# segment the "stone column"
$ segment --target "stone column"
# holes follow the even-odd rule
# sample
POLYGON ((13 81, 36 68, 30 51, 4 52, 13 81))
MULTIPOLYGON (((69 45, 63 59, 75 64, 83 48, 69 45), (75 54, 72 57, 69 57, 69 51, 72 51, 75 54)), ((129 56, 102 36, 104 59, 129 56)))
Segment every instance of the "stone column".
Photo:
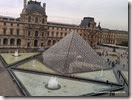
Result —
POLYGON ((10 39, 8 39, 8 46, 10 46, 10 39))
POLYGON ((15 39, 15 44, 13 45, 17 46, 17 39, 15 39))
POLYGON ((3 39, 1 39, 1 44, 0 45, 4 46, 3 45, 3 39))

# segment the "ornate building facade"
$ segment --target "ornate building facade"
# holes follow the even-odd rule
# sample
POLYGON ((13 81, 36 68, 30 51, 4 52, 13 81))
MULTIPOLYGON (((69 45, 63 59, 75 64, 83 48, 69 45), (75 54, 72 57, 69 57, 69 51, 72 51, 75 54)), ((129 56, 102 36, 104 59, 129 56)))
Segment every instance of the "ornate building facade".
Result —
POLYGON ((95 23, 94 18, 89 17, 85 17, 82 21, 80 25, 75 25, 59 23, 49 22, 47 20, 46 9, 46 5, 44 2, 42 7, 41 5, 41 2, 33 1, 31 0, 27 2, 28 1, 24 0, 24 7, 21 13, 19 18, 8 17, 4 16, 0 16, 0 52, 13 52, 17 49, 19 49, 19 52, 30 52, 37 51, 41 48, 45 48, 46 49, 52 46, 53 45, 72 31, 76 31, 94 48, 96 48, 98 44, 103 43, 114 44, 118 44, 118 42, 127 41, 128 41, 128 32, 124 31, 112 30, 106 29, 102 29, 99 23, 98 27, 96 27, 96 21, 95 23))

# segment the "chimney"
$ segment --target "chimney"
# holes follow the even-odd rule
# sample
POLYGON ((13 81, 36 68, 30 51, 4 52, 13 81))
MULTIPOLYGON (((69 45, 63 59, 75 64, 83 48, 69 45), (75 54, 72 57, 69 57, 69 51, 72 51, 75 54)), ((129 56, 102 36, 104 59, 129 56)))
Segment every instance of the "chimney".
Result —
POLYGON ((27 0, 24 0, 24 10, 26 7, 27 0))
POLYGON ((43 3, 43 7, 46 11, 46 3, 43 3))

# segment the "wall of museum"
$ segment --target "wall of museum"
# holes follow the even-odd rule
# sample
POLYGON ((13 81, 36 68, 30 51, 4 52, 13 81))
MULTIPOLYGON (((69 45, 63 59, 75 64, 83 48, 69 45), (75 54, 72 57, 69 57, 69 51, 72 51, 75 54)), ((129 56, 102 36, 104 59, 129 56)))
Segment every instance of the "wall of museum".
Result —
POLYGON ((117 31, 104 31, 96 29, 88 28, 82 28, 78 26, 66 25, 57 25, 51 24, 51 23, 47 25, 45 23, 44 25, 31 23, 22 23, 19 21, 8 21, 10 20, 4 21, 0 19, 0 45, 1 51, 7 51, 12 52, 16 50, 17 48, 22 49, 19 51, 24 52, 28 51, 26 52, 34 51, 42 47, 48 48, 55 44, 56 43, 61 39, 71 32, 71 31, 75 31, 79 33, 83 38, 86 41, 94 48, 96 48, 98 43, 116 44, 118 44, 124 41, 128 41, 128 34, 127 32, 117 31), (6 34, 4 33, 4 29, 6 29, 6 34), (4 50, 4 48, 6 49, 8 50, 4 50), (34 45, 37 44, 36 46, 34 45), (10 49, 13 48, 15 49, 10 49), (11 32, 12 31, 14 32, 11 32), (27 49, 29 50, 26 50, 27 49))

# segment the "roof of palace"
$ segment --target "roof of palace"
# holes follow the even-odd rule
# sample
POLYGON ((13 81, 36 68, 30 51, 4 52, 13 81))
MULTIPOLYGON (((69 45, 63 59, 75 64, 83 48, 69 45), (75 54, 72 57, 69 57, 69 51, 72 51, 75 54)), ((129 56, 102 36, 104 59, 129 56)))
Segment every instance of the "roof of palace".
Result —
POLYGON ((37 12, 43 15, 45 15, 45 8, 41 6, 41 2, 33 1, 29 1, 25 9, 25 12, 29 13, 33 13, 37 12))

